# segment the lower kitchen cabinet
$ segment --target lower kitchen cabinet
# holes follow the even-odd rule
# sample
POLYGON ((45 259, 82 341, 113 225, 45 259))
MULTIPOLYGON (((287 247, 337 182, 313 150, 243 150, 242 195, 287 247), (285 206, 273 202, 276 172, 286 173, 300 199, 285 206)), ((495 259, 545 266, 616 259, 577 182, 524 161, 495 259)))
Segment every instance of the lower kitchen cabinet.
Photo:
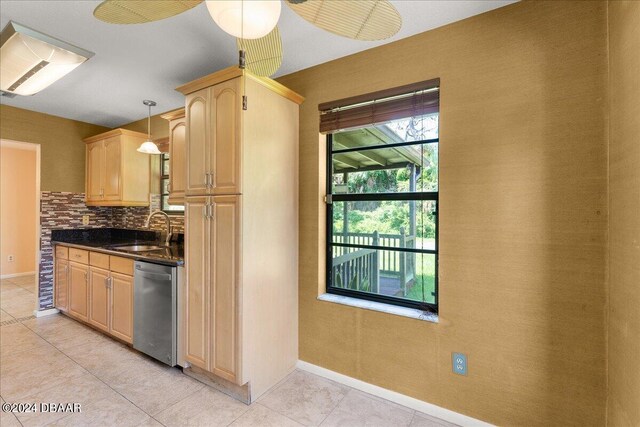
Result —
POLYGON ((89 282, 89 299, 90 303, 89 316, 89 323, 99 329, 109 332, 110 296, 110 272, 104 269, 98 268, 92 266, 89 273, 90 277, 89 282))
MULTIPOLYGON (((75 258, 80 261, 69 261, 63 257, 65 252, 57 249, 54 263, 56 269, 54 286, 55 290, 55 306, 73 317, 128 343, 133 343, 133 260, 127 258, 111 256, 100 253, 74 249, 75 258)), ((58 248, 65 248, 59 244, 58 248)))
POLYGON ((69 285, 68 281, 69 273, 69 261, 66 259, 56 259, 55 266, 55 306, 62 311, 67 312, 69 303, 68 299, 69 291, 69 285))
POLYGON ((211 316, 210 335, 211 339, 210 348, 210 371, 215 374, 229 381, 237 383, 241 381, 240 373, 239 324, 240 289, 239 276, 240 207, 240 196, 220 196, 211 198, 211 238, 209 253, 210 259, 209 282, 211 286, 211 293, 209 297, 209 305, 211 316))
POLYGON ((69 293, 69 302, 68 313, 74 317, 75 317, 88 323, 88 287, 89 279, 88 281, 89 268, 87 265, 78 263, 73 261, 69 263, 68 285, 69 293))
POLYGON ((133 286, 134 280, 132 276, 111 272, 111 281, 110 285, 111 295, 111 324, 110 333, 126 342, 132 343, 133 333, 133 286))
POLYGON ((209 326, 207 306, 209 292, 208 279, 209 252, 208 254, 210 222, 208 215, 210 197, 192 197, 187 200, 185 207, 185 220, 189 227, 184 231, 189 237, 185 243, 185 255, 191 259, 187 270, 186 303, 185 311, 186 329, 184 349, 185 353, 185 359, 193 365, 209 371, 209 326))
POLYGON ((240 237, 240 196, 187 197, 186 216, 188 227, 186 231, 191 238, 187 239, 186 253, 190 260, 187 272, 187 300, 186 307, 187 329, 185 358, 192 364, 236 384, 242 384, 240 375, 239 324, 239 256, 237 243, 240 237))

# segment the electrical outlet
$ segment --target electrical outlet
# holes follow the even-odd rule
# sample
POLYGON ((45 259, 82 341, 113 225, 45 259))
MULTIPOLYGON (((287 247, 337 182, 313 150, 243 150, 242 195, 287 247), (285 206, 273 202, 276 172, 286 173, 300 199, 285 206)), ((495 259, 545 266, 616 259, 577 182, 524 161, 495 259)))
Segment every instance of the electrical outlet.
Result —
POLYGON ((452 367, 453 373, 466 376, 467 374, 467 358, 466 354, 462 353, 452 353, 452 367))
POLYGON ((14 260, 14 255, 8 255, 7 258, 8 262, 14 262, 15 258, 14 260))
POLYGON ((90 216, 88 215, 83 215, 82 218, 82 224, 84 225, 88 225, 90 220, 90 216))

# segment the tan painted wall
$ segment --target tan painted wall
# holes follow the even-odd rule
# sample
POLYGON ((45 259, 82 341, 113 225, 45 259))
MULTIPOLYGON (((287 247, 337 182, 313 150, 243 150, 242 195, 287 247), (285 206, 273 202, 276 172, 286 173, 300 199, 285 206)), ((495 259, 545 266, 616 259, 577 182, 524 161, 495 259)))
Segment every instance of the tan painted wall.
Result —
POLYGON ((4 105, 0 105, 0 138, 22 142, 36 143, 41 145, 41 191, 58 191, 85 192, 84 180, 85 145, 81 139, 110 130, 104 127, 4 105))
POLYGON ((307 98, 301 109, 300 138, 300 359, 498 425, 601 425, 605 423, 606 361, 605 324, 607 233, 607 35, 606 2, 521 2, 416 36, 282 77, 280 81, 307 98), (325 146, 318 136, 318 103, 437 77, 441 78, 440 209, 440 324, 430 323, 316 300, 324 288, 324 215, 325 146), (466 352, 470 361, 468 377, 451 374, 452 351, 466 352))
MULTIPOLYGON (((168 121, 161 117, 162 112, 161 114, 153 115, 151 118, 151 127, 152 139, 154 140, 167 137, 169 136, 169 128, 168 121)), ((149 119, 146 118, 121 126, 122 128, 134 131, 141 132, 146 134, 148 131, 148 120, 149 119)))
POLYGON ((640 1, 609 1, 610 104, 610 230, 609 282, 610 286, 608 338, 608 376, 609 380, 608 426, 640 426, 640 369, 637 364, 640 359, 640 1))
MULTIPOLYGON (((42 175, 41 187, 42 191, 62 191, 85 192, 84 176, 85 172, 85 146, 83 138, 101 133, 111 129, 109 128, 8 106, 0 105, 0 137, 4 139, 41 144, 41 171, 42 175)), ((168 122, 156 114, 152 119, 152 135, 154 139, 168 137, 168 122)), ((147 133, 147 118, 121 126, 122 128, 147 133)), ((159 185, 155 185, 156 180, 151 190, 159 193, 159 185)), ((159 162, 154 162, 154 171, 159 168, 159 162)))
POLYGON ((37 198, 36 177, 36 150, 0 146, 0 275, 6 275, 32 272, 36 271, 36 202, 37 198), (14 255, 15 259, 13 262, 8 262, 7 255, 14 255))

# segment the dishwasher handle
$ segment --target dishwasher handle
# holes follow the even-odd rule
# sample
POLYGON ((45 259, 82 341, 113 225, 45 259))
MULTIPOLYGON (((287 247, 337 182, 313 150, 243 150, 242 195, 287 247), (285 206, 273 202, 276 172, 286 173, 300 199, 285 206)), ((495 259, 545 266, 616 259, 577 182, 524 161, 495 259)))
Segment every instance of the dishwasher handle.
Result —
POLYGON ((154 273, 141 270, 136 270, 135 274, 145 278, 163 280, 171 280, 172 278, 171 274, 168 274, 154 273))

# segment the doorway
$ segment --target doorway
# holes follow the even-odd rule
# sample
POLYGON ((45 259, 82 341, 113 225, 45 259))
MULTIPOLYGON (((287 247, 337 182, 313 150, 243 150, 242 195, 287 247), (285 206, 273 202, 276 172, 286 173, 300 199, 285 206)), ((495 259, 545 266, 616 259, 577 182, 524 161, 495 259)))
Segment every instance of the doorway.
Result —
POLYGON ((0 304, 1 322, 17 320, 32 316, 38 310, 40 234, 40 145, 0 139, 0 274, 2 293, 0 304))

